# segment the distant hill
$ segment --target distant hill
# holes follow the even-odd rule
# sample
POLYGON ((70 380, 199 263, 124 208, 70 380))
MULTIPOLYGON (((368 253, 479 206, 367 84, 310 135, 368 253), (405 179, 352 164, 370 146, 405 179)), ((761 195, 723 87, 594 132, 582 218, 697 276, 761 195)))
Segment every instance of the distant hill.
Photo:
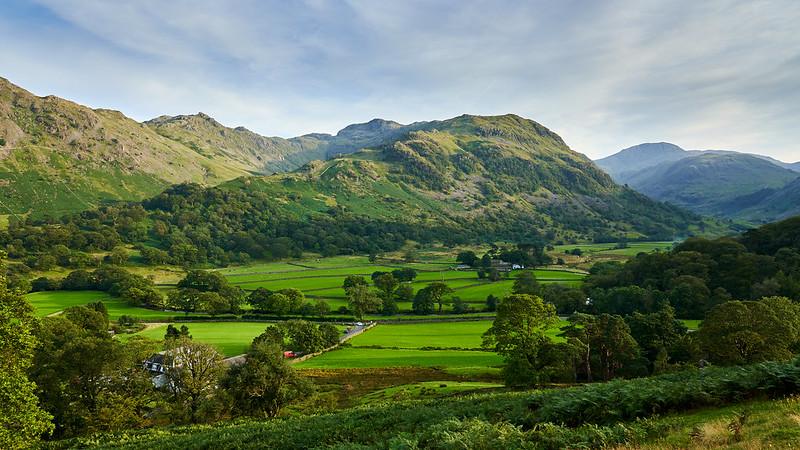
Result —
POLYGON ((766 189, 757 193, 750 197, 753 201, 750 203, 746 203, 747 197, 735 199, 742 203, 739 205, 742 209, 737 213, 737 216, 755 223, 762 223, 769 222, 773 220, 782 219, 800 215, 800 176, 793 181, 778 189, 766 189))
POLYGON ((608 157, 596 160, 595 163, 608 173, 616 181, 620 183, 627 183, 628 178, 635 175, 641 171, 664 163, 671 163, 690 156, 687 151, 676 145, 664 142, 658 143, 645 143, 624 149, 615 154, 608 157))
POLYGON ((38 97, 2 79, 0 90, 0 217, 51 214, 85 210, 110 201, 135 201, 152 197, 173 184, 194 183, 205 187, 225 183, 222 188, 269 192, 276 210, 293 217, 338 211, 379 220, 392 220, 438 226, 464 227, 465 221, 509 235, 523 235, 532 230, 563 239, 669 238, 698 231, 705 225, 699 218, 683 210, 656 202, 617 184, 586 157, 571 150, 559 136, 538 123, 513 115, 486 117, 465 115, 446 120, 403 124, 381 119, 347 126, 335 135, 317 133, 289 139, 262 136, 242 127, 228 128, 205 114, 162 116, 140 124, 116 111, 91 109, 56 97, 38 97))
POLYGON ((616 154, 596 161, 598 165, 611 175, 617 182, 625 184, 653 198, 687 208, 700 213, 755 222, 766 222, 786 217, 796 210, 788 203, 777 199, 766 200, 799 177, 798 164, 785 163, 762 155, 754 155, 722 150, 688 151, 669 143, 643 144, 623 150, 616 154), (763 202, 769 201, 769 206, 758 206, 763 202))
POLYGON ((702 224, 699 218, 679 209, 653 201, 629 189, 617 185, 586 157, 571 150, 559 136, 538 123, 513 115, 488 117, 464 115, 448 120, 413 124, 397 138, 378 146, 324 161, 315 161, 295 172, 262 177, 245 177, 222 185, 221 189, 265 193, 288 214, 302 217, 337 210, 376 218, 436 225, 461 226, 472 221, 485 222, 487 229, 507 227, 521 234, 532 230, 564 239, 591 239, 606 236, 635 238, 650 237, 669 238, 699 230, 702 224))

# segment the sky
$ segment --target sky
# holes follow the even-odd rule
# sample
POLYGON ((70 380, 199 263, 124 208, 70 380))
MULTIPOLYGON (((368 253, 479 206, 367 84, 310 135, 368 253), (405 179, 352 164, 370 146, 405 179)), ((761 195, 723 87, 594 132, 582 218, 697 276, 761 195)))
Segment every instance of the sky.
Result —
POLYGON ((461 0, 347 1, 70 0, 0 1, 0 75, 38 95, 57 95, 89 106, 116 109, 141 122, 157 116, 205 112, 227 126, 244 126, 263 135, 289 137, 314 132, 333 133, 347 125, 378 117, 403 123, 450 118, 464 113, 486 115, 513 113, 532 119, 559 133, 572 148, 595 159, 639 143, 668 141, 689 149, 728 149, 764 154, 789 162, 800 160, 800 0, 729 1, 723 0, 483 1, 461 0))

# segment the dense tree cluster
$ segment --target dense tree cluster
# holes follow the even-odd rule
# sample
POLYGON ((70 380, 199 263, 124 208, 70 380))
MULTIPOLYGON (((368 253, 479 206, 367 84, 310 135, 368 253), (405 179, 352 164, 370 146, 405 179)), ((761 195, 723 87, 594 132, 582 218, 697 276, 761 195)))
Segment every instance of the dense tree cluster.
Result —
POLYGON ((35 279, 31 282, 31 290, 36 291, 59 290, 95 290, 104 291, 114 296, 120 297, 134 306, 159 307, 165 307, 164 298, 156 289, 153 282, 149 279, 115 266, 105 266, 92 271, 82 270, 74 270, 61 280, 57 279, 42 277, 35 279))
POLYGON ((206 312, 213 315, 224 313, 240 313, 242 304, 245 300, 245 294, 242 289, 231 285, 226 277, 215 271, 191 270, 177 285, 177 289, 168 293, 166 305, 170 308, 188 313, 198 311, 206 312))
POLYGON ((552 263, 552 258, 544 252, 546 247, 545 242, 540 240, 536 242, 517 243, 515 246, 502 246, 492 245, 489 251, 479 258, 473 251, 465 251, 459 252, 456 258, 457 261, 468 266, 486 271, 490 270, 495 262, 504 262, 517 265, 528 268, 550 264, 552 263))
MULTIPOLYGON (((34 353, 38 342, 34 333, 39 324, 29 303, 25 301, 21 293, 9 290, 4 275, 0 272, 0 358, 4 361, 0 365, 0 427, 0 447, 12 449, 25 448, 33 445, 41 435, 48 433, 52 430, 51 417, 48 413, 42 410, 36 396, 37 385, 28 378, 28 372, 32 367, 34 353)), ((2 266, 2 254, 0 254, 0 269, 2 266)))
POLYGON ((603 263, 594 265, 585 281, 584 289, 592 301, 588 312, 628 314, 634 311, 651 312, 668 303, 675 309, 677 317, 700 319, 714 307, 730 300, 757 300, 763 297, 782 296, 800 300, 800 247, 796 240, 800 230, 797 220, 790 220, 746 233, 740 239, 726 238, 714 240, 691 238, 677 246, 673 251, 640 254, 626 263, 603 263), (774 238, 788 246, 764 245, 761 235, 780 229, 780 237, 774 238))
MULTIPOLYGON (((108 333, 108 315, 100 303, 69 308, 61 315, 44 318, 27 340, 39 340, 35 349, 16 346, 17 359, 32 356, 33 365, 20 365, 22 378, 27 373, 31 382, 21 379, 15 398, 5 404, 18 406, 0 415, 0 421, 14 420, 16 424, 2 429, 15 430, 14 437, 0 434, 3 444, 13 442, 7 439, 32 439, 49 430, 49 415, 54 426, 53 437, 60 438, 100 431, 120 431, 167 423, 203 423, 236 416, 274 417, 287 405, 312 394, 312 385, 297 374, 284 357, 283 351, 313 352, 339 343, 339 332, 336 326, 295 320, 268 327, 264 333, 255 339, 246 356, 244 364, 229 368, 223 361, 222 355, 212 346, 192 340, 187 326, 169 328, 162 347, 159 342, 137 337, 122 341, 108 333), (154 383, 154 374, 145 369, 144 363, 159 352, 164 368, 164 383, 154 383), (43 411, 37 410, 35 398, 32 403, 24 396, 35 393, 43 411)), ((3 340, 2 344, 23 343, 19 340, 3 340)), ((24 336, 24 330, 17 330, 18 336, 24 336)))
MULTIPOLYGON (((411 223, 359 215, 340 208, 299 214, 259 189, 206 188, 191 183, 171 187, 157 196, 143 202, 106 206, 58 218, 42 217, 10 220, 8 228, 0 231, 0 245, 8 250, 9 256, 31 268, 46 270, 55 265, 75 269, 95 267, 104 262, 119 264, 130 257, 122 245, 133 245, 138 252, 137 261, 151 265, 168 264, 195 266, 209 263, 219 266, 256 259, 276 259, 299 256, 304 250, 327 255, 360 253, 369 254, 398 250, 409 240, 423 243, 436 241, 451 245, 492 241, 530 242, 495 257, 528 266, 546 263, 546 256, 542 251, 544 241, 554 238, 554 232, 543 234, 549 223, 537 212, 517 210, 487 211, 483 216, 467 219, 444 216, 440 222, 411 223)), ((594 235, 597 229, 607 229, 608 223, 590 214, 578 213, 566 204, 549 206, 561 219, 555 221, 586 235, 594 235)), ((652 230, 652 238, 671 237, 674 230, 686 224, 671 223, 660 227, 642 222, 641 227, 652 230)), ((620 221, 626 216, 621 205, 608 206, 609 214, 617 210, 620 221)), ((662 213, 676 221, 675 210, 662 213)))
POLYGON ((593 267, 582 288, 572 288, 561 285, 539 285, 531 272, 524 272, 515 279, 512 295, 499 301, 491 299, 497 310, 497 320, 485 337, 485 344, 507 357, 505 375, 509 384, 530 385, 548 381, 593 380, 654 374, 703 363, 734 365, 789 358, 800 353, 800 292, 796 289, 800 278, 800 221, 791 220, 749 232, 737 239, 689 239, 670 252, 641 254, 626 263, 600 263, 593 267), (570 324, 559 331, 565 341, 557 343, 545 338, 545 332, 554 322, 556 312, 568 315, 570 324), (677 318, 703 319, 699 331, 691 334, 677 318), (771 238, 784 244, 772 245, 771 238))

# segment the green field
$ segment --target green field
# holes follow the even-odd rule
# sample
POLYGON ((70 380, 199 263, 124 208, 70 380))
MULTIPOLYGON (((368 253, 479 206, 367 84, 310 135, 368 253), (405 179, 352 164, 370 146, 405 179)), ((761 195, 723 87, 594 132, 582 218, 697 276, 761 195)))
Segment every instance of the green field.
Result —
MULTIPOLYGON (((415 292, 436 281, 443 281, 455 291, 446 300, 458 297, 471 304, 474 310, 482 310, 487 296, 503 297, 511 293, 513 279, 522 272, 516 271, 508 274, 508 278, 495 282, 478 278, 476 270, 457 271, 452 269, 453 261, 445 260, 420 263, 405 263, 394 265, 394 260, 385 260, 381 263, 371 264, 366 256, 339 256, 326 258, 314 258, 284 262, 260 262, 218 270, 235 285, 247 290, 252 290, 262 287, 272 290, 295 288, 303 291, 310 300, 326 300, 333 312, 347 305, 345 293, 341 286, 347 275, 361 275, 368 279, 375 270, 389 272, 400 267, 413 267, 419 269, 418 276, 411 284, 415 292)), ((97 292, 82 292, 54 291, 31 294, 28 296, 41 315, 52 314, 70 306, 86 304, 100 297, 106 304, 112 319, 116 319, 121 315, 130 315, 146 321, 169 321, 183 314, 179 312, 154 310, 129 306, 122 301, 97 292)), ((585 275, 578 272, 561 270, 537 269, 533 272, 542 283, 560 283, 577 287, 585 275)), ((160 278, 172 280, 172 284, 158 285, 157 289, 165 296, 174 286, 177 271, 163 269, 160 278)), ((411 302, 398 304, 401 313, 411 313, 411 302)), ((451 307, 447 304, 443 310, 451 311, 451 307)), ((193 316, 203 314, 193 312, 193 316)))
POLYGON ((493 321, 485 320, 483 321, 443 322, 400 324, 381 324, 353 338, 350 342, 354 347, 365 346, 397 347, 401 348, 414 349, 425 347, 454 348, 481 348, 481 336, 491 325, 493 321))
POLYGON ((101 300, 106 306, 111 320, 116 320, 122 315, 130 315, 145 321, 151 321, 168 320, 182 313, 171 311, 161 311, 131 306, 122 300, 100 291, 47 291, 28 294, 25 296, 33 306, 38 316, 45 316, 59 312, 69 307, 83 305, 101 300))
POLYGON ((695 319, 684 319, 680 321, 688 328, 688 329, 693 331, 699 329, 701 321, 703 320, 695 319))
POLYGON ((453 350, 407 350, 360 348, 351 347, 328 352, 297 364, 301 368, 320 368, 329 369, 352 368, 418 367, 467 368, 483 369, 501 365, 503 360, 500 356, 492 352, 453 350))
MULTIPOLYGON (((187 325, 193 340, 214 345, 227 357, 244 354, 254 338, 262 333, 271 324, 262 322, 188 322, 175 324, 175 326, 187 325)), ((163 339, 167 324, 147 329, 135 335, 142 336, 152 339, 159 340, 163 339)))
POLYGON ((555 246, 555 252, 562 253, 568 250, 579 249, 585 254, 626 256, 630 257, 642 252, 648 253, 656 250, 665 251, 671 250, 673 246, 673 242, 669 241, 654 241, 652 242, 632 242, 628 243, 626 248, 616 249, 616 243, 604 243, 598 244, 594 243, 580 244, 568 244, 555 246))
MULTIPOLYGON (((450 297, 458 297, 468 303, 482 305, 489 294, 501 297, 510 294, 514 278, 522 271, 516 271, 509 274, 509 278, 495 282, 478 278, 476 271, 471 270, 459 271, 452 269, 454 261, 449 260, 436 262, 395 264, 386 260, 372 265, 364 256, 340 256, 336 257, 308 259, 278 263, 260 263, 223 269, 219 271, 227 277, 230 282, 246 290, 266 288, 274 291, 289 288, 300 289, 308 298, 325 300, 335 310, 346 305, 346 295, 341 286, 347 275, 360 275, 368 278, 375 271, 389 272, 400 267, 411 267, 419 271, 416 279, 411 283, 415 292, 433 282, 443 281, 455 291, 450 297)), ((560 283, 572 286, 579 286, 585 274, 580 272, 561 270, 537 269, 533 272, 542 283, 560 283)), ((403 303, 399 305, 401 312, 411 312, 411 303, 403 303)))
MULTIPOLYGON (((417 367, 442 367, 463 373, 480 374, 486 372, 502 363, 502 357, 492 352, 475 350, 481 347, 482 335, 493 323, 489 320, 478 321, 414 323, 404 324, 380 324, 349 341, 352 346, 332 351, 300 363, 298 367, 335 369, 346 368, 417 367), (429 347, 437 349, 423 349, 429 347)), ((562 322, 557 326, 545 333, 554 340, 563 340, 558 335, 566 322, 562 322)))

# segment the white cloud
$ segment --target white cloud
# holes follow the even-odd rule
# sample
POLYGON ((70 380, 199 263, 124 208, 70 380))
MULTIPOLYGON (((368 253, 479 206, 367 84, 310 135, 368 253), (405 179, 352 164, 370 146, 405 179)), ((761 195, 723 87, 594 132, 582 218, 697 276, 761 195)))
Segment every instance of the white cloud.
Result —
POLYGON ((163 114, 206 112, 228 125, 243 125, 263 134, 289 136, 314 131, 334 132, 349 123, 381 116, 403 122, 447 118, 463 113, 492 114, 512 112, 532 118, 557 131, 577 150, 596 158, 644 141, 667 140, 689 148, 728 148, 768 154, 786 160, 800 160, 800 128, 795 125, 800 106, 800 4, 792 0, 741 2, 572 1, 554 2, 443 1, 374 2, 365 0, 288 2, 140 1, 40 0, 41 9, 13 2, 0 6, 0 49, 6 57, 2 75, 40 94, 51 93, 92 105, 116 108, 140 120, 163 114))

